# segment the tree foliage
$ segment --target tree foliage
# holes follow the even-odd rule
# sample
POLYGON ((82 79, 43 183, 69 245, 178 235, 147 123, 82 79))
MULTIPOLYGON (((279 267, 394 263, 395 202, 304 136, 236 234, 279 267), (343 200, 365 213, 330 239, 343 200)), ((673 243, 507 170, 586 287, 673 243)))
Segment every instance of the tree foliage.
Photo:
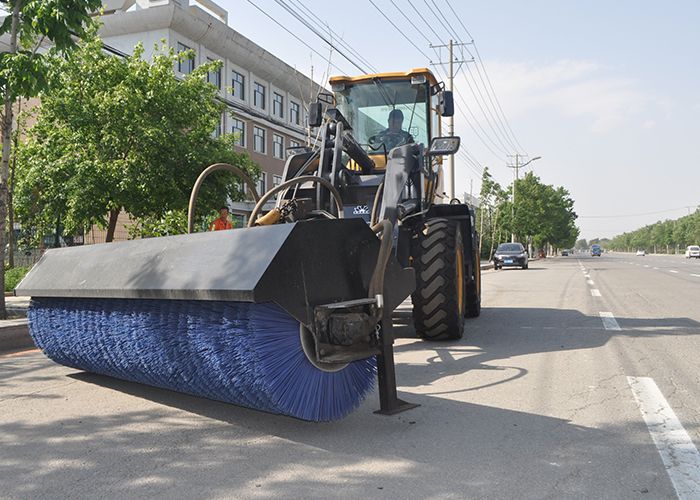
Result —
POLYGON ((612 250, 627 251, 638 249, 643 249, 647 251, 668 252, 683 251, 687 246, 700 244, 700 208, 693 213, 674 220, 659 221, 636 230, 616 236, 605 245, 612 250))
MULTIPOLYGON (((7 92, 12 101, 19 97, 29 98, 48 88, 53 58, 58 54, 65 53, 75 47, 75 37, 82 37, 93 24, 91 13, 100 8, 101 0, 12 0, 0 2, 0 6, 7 12, 12 13, 17 9, 17 22, 15 26, 18 44, 15 52, 4 52, 0 54, 0 87, 7 92), (39 45, 43 42, 50 46, 50 50, 39 50, 39 45)), ((12 33, 13 15, 6 16, 0 27, 0 36, 12 33)))
MULTIPOLYGON (((94 25, 90 14, 101 6, 101 0, 9 0, 0 2, 0 7, 8 13, 0 26, 0 34, 6 41, 9 49, 0 53, 0 87, 3 93, 2 123, 2 158, 0 164, 0 262, 5 263, 6 222, 10 201, 9 178, 15 103, 18 97, 31 98, 50 87, 50 66, 55 56, 64 54, 75 47, 74 37, 81 37, 87 28, 94 25), (46 49, 42 44, 51 48, 46 49)), ((0 318, 6 317, 4 296, 0 301, 0 318)), ((0 274, 0 288, 4 288, 4 274, 0 274)))
MULTIPOLYGON (((37 120, 19 154, 19 173, 15 197, 20 218, 37 229, 38 234, 50 233, 59 219, 68 234, 96 224, 111 229, 120 210, 124 210, 137 220, 165 218, 169 212, 186 210, 190 191, 199 173, 212 162, 228 162, 241 167, 255 177, 259 171, 246 154, 235 152, 231 134, 217 138, 212 136, 226 107, 216 99, 217 89, 206 81, 206 76, 219 62, 201 65, 181 81, 176 78, 173 68, 179 57, 192 57, 191 53, 177 54, 168 47, 159 47, 150 62, 143 59, 143 48, 138 44, 132 56, 121 58, 105 54, 98 38, 92 35, 66 58, 56 60, 52 70, 60 83, 42 94, 37 120)), ((227 200, 241 198, 240 183, 230 174, 219 172, 209 177, 202 188, 197 206, 204 212, 217 208, 227 200)))
POLYGON ((481 203, 480 215, 489 231, 483 230, 481 235, 483 242, 487 242, 488 246, 482 243, 482 257, 489 258, 493 251, 493 246, 510 238, 511 233, 515 234, 517 240, 524 243, 531 242, 537 249, 549 244, 557 248, 566 248, 573 247, 579 232, 575 224, 576 214, 573 209, 573 201, 568 191, 562 187, 543 184, 539 178, 530 172, 515 184, 515 206, 512 197, 512 185, 508 188, 504 189, 492 179, 488 169, 484 169, 482 180, 481 203))

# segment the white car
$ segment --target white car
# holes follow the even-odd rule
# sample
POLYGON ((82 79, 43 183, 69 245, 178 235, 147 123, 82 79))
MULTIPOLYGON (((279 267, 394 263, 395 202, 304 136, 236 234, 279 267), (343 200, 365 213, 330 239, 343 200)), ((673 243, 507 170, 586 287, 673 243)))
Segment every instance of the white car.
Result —
POLYGON ((646 255, 644 250, 637 250, 636 255, 637 256, 644 256, 646 255))
POLYGON ((690 245, 692 246, 688 246, 685 252, 685 257, 688 258, 696 258, 700 259, 700 246, 694 245, 690 245))

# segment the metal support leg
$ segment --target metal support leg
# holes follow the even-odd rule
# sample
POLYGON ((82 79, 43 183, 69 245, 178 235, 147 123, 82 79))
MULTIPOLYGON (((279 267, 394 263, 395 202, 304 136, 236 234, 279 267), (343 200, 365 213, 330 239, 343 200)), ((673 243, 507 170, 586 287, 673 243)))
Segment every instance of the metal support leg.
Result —
POLYGON ((394 339, 393 334, 391 312, 388 318, 385 316, 381 323, 381 352, 377 357, 377 364, 379 388, 380 408, 374 413, 385 415, 392 415, 421 406, 420 405, 406 402, 397 397, 397 393, 393 346, 394 339))

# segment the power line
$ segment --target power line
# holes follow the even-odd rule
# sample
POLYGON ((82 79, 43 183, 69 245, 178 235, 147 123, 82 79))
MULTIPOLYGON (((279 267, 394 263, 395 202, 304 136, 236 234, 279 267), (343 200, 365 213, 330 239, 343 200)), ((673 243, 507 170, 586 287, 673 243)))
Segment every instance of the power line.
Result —
POLYGON ((445 1, 453 15, 458 21, 469 38, 470 39, 475 51, 477 60, 482 67, 487 81, 499 110, 510 133, 513 139, 522 151, 527 151, 521 145, 511 127, 508 119, 507 118, 493 86, 474 38, 471 34, 468 29, 462 21, 460 16, 456 12, 451 4, 450 0, 445 0, 445 1))
POLYGON ((361 62, 371 69, 373 72, 378 73, 377 69, 365 58, 336 32, 331 28, 327 21, 325 21, 318 16, 300 0, 289 0, 297 5, 316 20, 316 25, 323 29, 325 28, 332 35, 338 43, 344 47, 361 62))
MULTIPOLYGON (((448 6, 469 36, 477 54, 478 60, 467 47, 466 52, 477 62, 476 69, 477 74, 485 91, 486 99, 482 93, 479 83, 469 67, 466 68, 474 82, 474 86, 479 95, 478 97, 472 88, 470 89, 476 101, 499 142, 508 149, 525 151, 515 137, 503 111, 487 72, 473 39, 461 20, 448 1, 448 6), (479 97, 484 102, 488 116, 479 102, 479 97), (483 69, 483 76, 479 64, 483 69), (491 119, 495 125, 496 130, 492 124, 491 119), (488 82, 488 87, 484 77, 488 82)), ((440 8, 434 0, 429 0, 435 8, 431 9, 428 0, 424 0, 424 2, 433 15, 445 30, 461 42, 461 38, 440 8)), ((408 1, 419 16, 423 17, 412 2, 408 1)), ((461 48, 463 58, 465 49, 461 48)), ((433 33, 437 36, 434 29, 433 33)))
POLYGON ((305 17, 300 14, 292 7, 283 0, 275 0, 275 2, 311 31, 331 48, 334 50, 362 73, 367 75, 368 71, 359 64, 352 58, 339 48, 322 33, 319 32, 305 17))
MULTIPOLYGON (((468 66, 469 74, 473 78, 476 89, 480 95, 478 96, 469 82, 468 78, 465 80, 489 127, 497 140, 500 144, 500 146, 496 145, 494 141, 489 138, 489 139, 497 149, 502 149, 503 153, 507 154, 514 149, 518 150, 513 144, 505 145, 511 142, 506 134, 503 133, 498 126, 497 120, 491 111, 486 100, 483 96, 476 80, 468 66), (479 99, 480 96, 489 114, 487 114, 479 99), (496 126, 499 130, 495 129, 492 120, 496 122, 496 126), (505 143, 501 136, 502 136, 506 138, 505 143), (490 113, 491 118, 488 117, 490 113)), ((444 21, 438 17, 427 2, 429 0, 423 0, 438 21, 448 33, 452 32, 459 43, 463 43, 451 27, 449 23, 442 12, 436 4, 436 9, 440 14, 444 21)), ((444 42, 440 36, 426 19, 425 15, 416 7, 412 0, 407 1, 419 18, 421 18, 426 25, 437 39, 444 45, 444 42)), ((490 135, 481 127, 480 122, 472 113, 470 113, 482 130, 482 131, 486 136, 490 135)), ((464 97, 459 94, 461 100, 465 107, 469 108, 464 97)), ((473 56, 469 50, 466 51, 473 57, 473 56)), ((443 63, 442 65, 443 70, 446 71, 443 63)), ((436 52, 440 58, 439 52, 436 52)), ((431 48, 436 49, 432 45, 431 48)), ((497 158, 500 155, 496 154, 497 158)), ((458 71, 461 69, 461 65, 458 71)))
POLYGON ((430 60, 429 56, 423 52, 415 42, 402 31, 390 18, 377 6, 373 0, 369 0, 370 2, 391 25, 417 50, 427 59, 430 60))
POLYGON ((595 219, 615 218, 619 218, 632 217, 653 215, 672 212, 682 210, 696 209, 700 207, 700 205, 689 205, 681 207, 663 210, 650 212, 621 215, 591 215, 587 216, 583 215, 579 215, 578 218, 595 219))
POLYGON ((256 4, 251 0, 247 0, 250 4, 267 17, 284 30, 291 35, 314 53, 320 57, 324 60, 330 65, 337 69, 341 72, 346 72, 334 63, 328 58, 322 54, 313 47, 298 36, 276 19, 256 4))

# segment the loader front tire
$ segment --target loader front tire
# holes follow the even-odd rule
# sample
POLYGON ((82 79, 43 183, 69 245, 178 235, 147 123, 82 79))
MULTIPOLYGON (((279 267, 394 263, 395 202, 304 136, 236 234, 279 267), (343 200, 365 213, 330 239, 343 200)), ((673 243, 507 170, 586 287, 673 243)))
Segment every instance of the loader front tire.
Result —
POLYGON ((441 218, 429 219, 419 235, 414 256, 414 264, 416 272, 416 290, 412 295, 414 324, 416 332, 421 338, 428 340, 462 339, 464 328, 465 305, 467 299, 465 285, 464 244, 459 222, 441 218))

